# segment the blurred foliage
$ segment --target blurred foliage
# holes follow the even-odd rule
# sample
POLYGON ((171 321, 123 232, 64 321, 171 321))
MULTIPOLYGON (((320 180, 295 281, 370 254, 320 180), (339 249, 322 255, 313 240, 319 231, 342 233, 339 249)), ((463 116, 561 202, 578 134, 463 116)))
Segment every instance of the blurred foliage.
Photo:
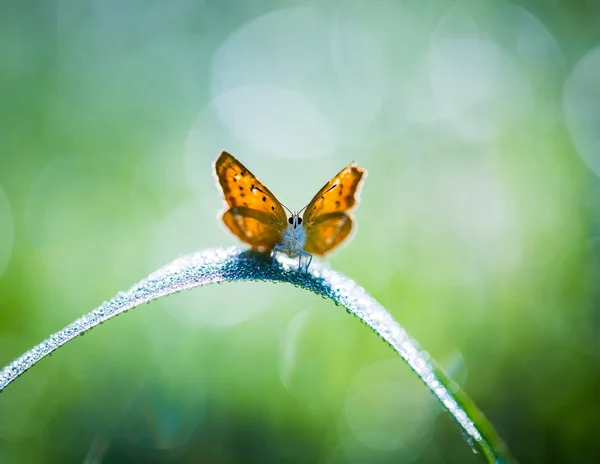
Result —
MULTIPOLYGON (((331 175, 353 159, 369 170, 357 216, 360 228, 353 241, 327 260, 375 296, 470 394, 522 462, 594 462, 600 459, 595 431, 599 428, 600 230, 600 2, 590 1, 336 1, 260 0, 245 2, 201 0, 153 1, 50 0, 42 3, 6 0, 0 6, 0 365, 181 253, 235 242, 215 219, 222 202, 212 179, 211 162, 223 148, 240 158, 288 207, 301 208, 331 175)), ((332 305, 291 288, 257 283, 201 289, 137 310, 76 341, 19 380, 0 397, 0 462, 50 463, 55 462, 478 462, 454 425, 407 367, 364 327, 332 305)))

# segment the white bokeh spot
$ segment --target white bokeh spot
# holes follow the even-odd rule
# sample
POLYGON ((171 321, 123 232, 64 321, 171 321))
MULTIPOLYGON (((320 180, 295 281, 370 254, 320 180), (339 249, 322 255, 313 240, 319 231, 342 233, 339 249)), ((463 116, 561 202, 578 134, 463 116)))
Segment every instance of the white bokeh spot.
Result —
POLYGON ((600 177, 600 46, 582 59, 575 67, 566 82, 564 90, 564 109, 566 124, 573 142, 578 154, 588 167, 596 176, 600 177))
POLYGON ((400 449, 408 446, 413 447, 428 441, 435 417, 439 410, 434 407, 434 400, 430 393, 419 384, 412 384, 398 369, 394 360, 388 360, 366 367, 356 376, 349 388, 345 406, 345 415, 346 421, 355 439, 367 447, 382 450, 400 449))
POLYGON ((521 74, 513 57, 492 42, 475 38, 471 39, 459 38, 455 39, 446 39, 435 44, 429 56, 429 62, 433 92, 440 114, 444 117, 453 117, 478 104, 492 102, 501 102, 506 96, 510 96, 515 105, 520 102, 518 106, 524 106, 523 110, 528 109, 531 104, 528 92, 528 84, 521 74))
POLYGON ((254 85, 235 88, 215 98, 214 105, 221 122, 236 137, 252 149, 275 157, 314 158, 329 156, 333 148, 333 142, 327 121, 317 108, 301 94, 278 86, 264 86, 254 85))

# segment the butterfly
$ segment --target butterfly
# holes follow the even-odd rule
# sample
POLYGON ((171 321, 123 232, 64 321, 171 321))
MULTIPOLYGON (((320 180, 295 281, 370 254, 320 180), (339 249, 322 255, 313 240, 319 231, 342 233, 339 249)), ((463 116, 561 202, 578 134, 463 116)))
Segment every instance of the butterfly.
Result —
POLYGON ((271 191, 258 180, 245 166, 229 153, 223 151, 214 162, 214 173, 226 203, 225 210, 219 214, 229 230, 241 240, 259 251, 269 251, 274 255, 278 252, 284 253, 293 258, 298 257, 300 269, 303 256, 309 260, 304 270, 308 271, 313 255, 322 256, 340 245, 349 235, 352 229, 354 220, 350 212, 359 200, 360 191, 366 171, 355 164, 348 165, 323 186, 308 204, 298 212, 293 212, 279 201, 271 191))

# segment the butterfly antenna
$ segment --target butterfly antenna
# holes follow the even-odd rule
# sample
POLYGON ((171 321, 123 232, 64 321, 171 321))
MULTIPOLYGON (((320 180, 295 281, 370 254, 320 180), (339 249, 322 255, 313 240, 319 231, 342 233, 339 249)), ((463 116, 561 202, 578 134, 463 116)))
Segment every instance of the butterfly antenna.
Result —
POLYGON ((300 210, 298 211, 298 215, 307 208, 307 206, 311 203, 309 203, 306 205, 300 210))
MULTIPOLYGON (((320 196, 320 200, 321 199, 328 193, 334 189, 338 185, 337 183, 333 185, 326 191, 320 196)), ((311 200, 305 207, 298 211, 298 215, 299 214, 307 208, 312 202, 311 200)))
POLYGON ((280 204, 291 214, 289 215, 293 215, 293 212, 286 206, 282 203, 280 204))

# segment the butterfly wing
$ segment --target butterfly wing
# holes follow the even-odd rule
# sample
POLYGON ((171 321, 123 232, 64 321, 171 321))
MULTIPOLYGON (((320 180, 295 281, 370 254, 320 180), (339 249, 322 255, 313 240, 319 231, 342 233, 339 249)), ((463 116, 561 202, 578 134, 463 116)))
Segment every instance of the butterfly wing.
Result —
POLYGON ((343 212, 335 212, 322 215, 315 219, 311 227, 307 232, 307 236, 304 248, 307 252, 318 256, 322 256, 342 243, 351 232, 353 224, 352 218, 347 214, 343 212))
POLYGON ((272 249, 280 239, 287 222, 287 217, 281 204, 271 192, 242 164, 234 157, 226 152, 222 152, 216 160, 214 166, 216 178, 222 190, 227 207, 222 214, 222 220, 232 233, 246 243, 257 249, 264 250, 272 249))
POLYGON ((307 206, 303 218, 303 222, 306 233, 306 242, 304 248, 309 254, 324 255, 344 241, 351 232, 353 224, 353 218, 349 213, 358 202, 362 180, 367 171, 355 164, 351 164, 342 170, 328 182, 324 186, 315 196, 307 206))

